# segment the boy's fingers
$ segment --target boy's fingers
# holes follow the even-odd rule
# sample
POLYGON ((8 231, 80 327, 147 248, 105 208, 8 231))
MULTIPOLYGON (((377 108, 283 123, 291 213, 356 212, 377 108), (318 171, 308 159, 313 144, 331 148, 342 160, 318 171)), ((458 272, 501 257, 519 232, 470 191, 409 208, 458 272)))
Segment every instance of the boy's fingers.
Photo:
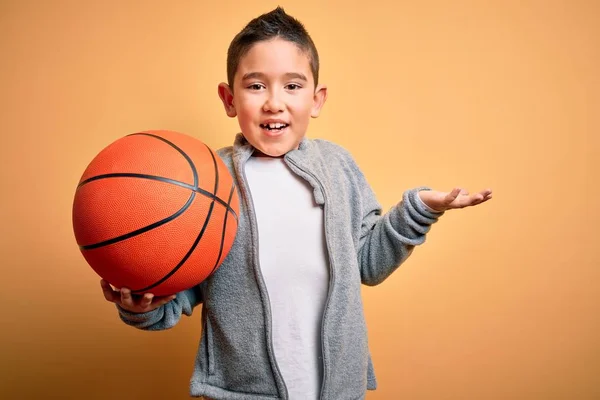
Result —
POLYGON ((124 305, 131 307, 133 306, 133 302, 130 290, 126 288, 121 288, 120 292, 121 296, 121 303, 124 305))
POLYGON ((103 280, 102 279, 100 283, 102 288, 103 294, 106 300, 111 302, 115 302, 115 293, 110 285, 107 281, 103 280))
POLYGON ((485 202, 490 199, 491 199, 492 195, 492 191, 489 189, 485 189, 487 190, 484 190, 477 195, 478 197, 477 203, 475 204, 479 204, 485 202))
POLYGON ((470 205, 472 206, 477 205, 483 202, 484 201, 483 197, 482 197, 478 195, 473 200, 470 205))
POLYGON ((135 299, 131 292, 131 290, 127 288, 122 288, 119 290, 113 290, 109 283, 102 279, 101 284, 105 299, 114 303, 118 303, 126 308, 143 310, 156 308, 176 298, 176 295, 156 297, 151 293, 146 293, 142 296, 136 296, 139 301, 135 299))
POLYGON ((470 204, 468 205, 474 206, 482 203, 485 202, 491 198, 491 191, 487 190, 479 193, 473 196, 470 204))
POLYGON ((145 309, 146 308, 152 303, 153 297, 154 297, 152 293, 145 293, 143 296, 141 301, 140 302, 140 306, 145 309))
POLYGON ((113 302, 114 304, 115 300, 115 297, 111 290, 103 290, 103 294, 105 298, 106 301, 113 302))
POLYGON ((490 189, 486 189, 482 191, 478 194, 481 196, 482 200, 482 202, 487 200, 490 198, 491 198, 492 191, 490 189))
POLYGON ((450 205, 459 195, 460 194, 462 189, 458 188, 454 188, 446 197, 445 202, 446 205, 450 205))
POLYGON ((457 187, 447 194, 445 198, 446 208, 463 208, 480 204, 492 198, 492 189, 486 189, 477 193, 470 195, 466 189, 462 189, 457 187))

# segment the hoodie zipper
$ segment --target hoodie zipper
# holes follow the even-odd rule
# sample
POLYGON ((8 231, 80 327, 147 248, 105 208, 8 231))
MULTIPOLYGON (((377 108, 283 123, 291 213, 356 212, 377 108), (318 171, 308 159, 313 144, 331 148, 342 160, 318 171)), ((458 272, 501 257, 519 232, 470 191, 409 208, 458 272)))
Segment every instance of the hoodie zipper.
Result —
POLYGON ((273 365, 283 385, 283 399, 285 400, 289 398, 289 396, 287 388, 273 351, 274 345, 273 346, 272 323, 272 316, 270 304, 270 300, 260 265, 259 256, 259 243, 257 229, 257 223, 251 191, 247 183, 247 180, 245 168, 245 161, 241 166, 241 170, 243 178, 243 186, 248 195, 248 203, 249 217, 251 228, 251 232, 256 250, 254 256, 254 261, 256 264, 258 271, 256 278, 262 283, 266 297, 266 303, 264 299, 263 300, 265 303, 268 315, 270 316, 270 324, 268 332, 269 334, 269 343, 270 347, 268 350, 273 365))
POLYGON ((322 383, 319 398, 320 400, 324 400, 324 390, 326 382, 326 376, 327 366, 325 361, 324 352, 325 346, 324 342, 325 332, 325 319, 327 313, 331 295, 331 290, 335 280, 335 275, 334 271, 328 232, 328 220, 327 216, 328 212, 327 201, 325 190, 321 182, 317 179, 315 175, 302 168, 294 161, 286 157, 286 160, 295 166, 299 170, 310 176, 319 186, 323 195, 324 223, 324 229, 326 246, 329 260, 329 270, 330 276, 328 288, 328 292, 323 312, 321 324, 321 354, 323 370, 322 383))

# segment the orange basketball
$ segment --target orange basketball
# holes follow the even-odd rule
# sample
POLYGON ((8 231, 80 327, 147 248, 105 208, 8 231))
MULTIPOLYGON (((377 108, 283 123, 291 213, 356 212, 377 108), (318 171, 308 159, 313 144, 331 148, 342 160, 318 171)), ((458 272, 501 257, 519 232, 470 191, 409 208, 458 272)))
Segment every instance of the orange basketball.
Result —
POLYGON ((73 225, 75 237, 83 256, 96 273, 117 288, 128 287, 135 293, 152 293, 157 296, 173 294, 192 287, 204 280, 214 272, 223 261, 232 246, 237 229, 239 202, 232 177, 221 159, 204 143, 187 135, 170 131, 145 131, 126 136, 112 143, 95 157, 84 172, 76 189, 73 207, 73 225))

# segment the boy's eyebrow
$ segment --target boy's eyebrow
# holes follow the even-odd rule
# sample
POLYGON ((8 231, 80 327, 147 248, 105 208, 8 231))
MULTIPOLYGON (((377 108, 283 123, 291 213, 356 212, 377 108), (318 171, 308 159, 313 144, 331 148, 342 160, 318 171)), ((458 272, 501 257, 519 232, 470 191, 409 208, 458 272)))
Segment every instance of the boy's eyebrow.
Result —
MULTIPOLYGON (((265 79, 266 75, 260 72, 250 72, 243 75, 242 80, 243 81, 250 79, 265 79)), ((304 74, 295 72, 290 72, 285 74, 284 75, 285 79, 297 79, 305 81, 309 81, 308 80, 304 74)))

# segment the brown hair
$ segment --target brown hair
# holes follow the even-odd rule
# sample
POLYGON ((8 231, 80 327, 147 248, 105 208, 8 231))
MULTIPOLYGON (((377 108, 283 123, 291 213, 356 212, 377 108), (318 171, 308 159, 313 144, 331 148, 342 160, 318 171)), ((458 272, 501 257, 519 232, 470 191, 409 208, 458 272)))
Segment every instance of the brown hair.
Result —
POLYGON ((317 50, 310 36, 302 23, 286 13, 283 8, 278 7, 274 10, 264 14, 250 21, 234 38, 230 44, 227 55, 227 75, 229 87, 233 90, 233 81, 241 59, 252 47, 256 42, 271 40, 276 38, 280 38, 296 44, 300 49, 308 54, 312 73, 316 87, 318 82, 319 64, 319 59, 317 50))

